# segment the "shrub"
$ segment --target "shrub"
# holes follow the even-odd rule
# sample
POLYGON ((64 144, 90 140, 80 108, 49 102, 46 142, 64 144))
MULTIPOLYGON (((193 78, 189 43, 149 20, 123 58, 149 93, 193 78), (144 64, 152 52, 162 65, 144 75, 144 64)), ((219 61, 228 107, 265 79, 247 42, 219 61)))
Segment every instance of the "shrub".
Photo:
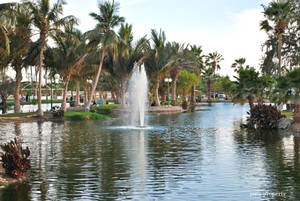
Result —
POLYGON ((279 112, 275 106, 267 105, 256 105, 250 110, 250 114, 249 112, 247 113, 251 115, 249 116, 247 120, 247 126, 248 128, 265 129, 274 129, 278 128, 278 120, 283 117, 285 116, 283 115, 282 115, 280 111, 279 112))
POLYGON ((64 117, 64 110, 62 109, 58 106, 55 106, 52 108, 53 112, 52 110, 53 117, 61 118, 64 117))
POLYGON ((105 119, 106 117, 105 115, 89 112, 81 112, 67 111, 69 112, 65 112, 65 117, 70 120, 96 120, 105 119))
POLYGON ((185 111, 188 107, 188 101, 187 100, 183 100, 182 103, 182 107, 185 111))
POLYGON ((100 114, 104 114, 108 115, 111 114, 113 109, 120 107, 120 105, 116 104, 106 104, 108 105, 94 106, 90 108, 90 112, 95 112, 100 114))
POLYGON ((5 153, 1 155, 3 156, 2 157, 3 168, 5 169, 6 174, 14 178, 19 178, 23 176, 26 176, 27 171, 30 167, 30 161, 28 158, 30 155, 30 151, 28 147, 25 148, 27 149, 23 149, 19 141, 18 141, 15 137, 13 142, 13 140, 6 144, 0 146, 5 153))

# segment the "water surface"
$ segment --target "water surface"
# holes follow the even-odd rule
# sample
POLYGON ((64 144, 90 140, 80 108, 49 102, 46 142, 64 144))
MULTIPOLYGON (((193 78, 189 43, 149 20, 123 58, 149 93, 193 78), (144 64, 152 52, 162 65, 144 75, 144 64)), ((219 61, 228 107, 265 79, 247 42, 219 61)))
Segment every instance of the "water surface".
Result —
POLYGON ((147 120, 152 129, 118 129, 123 119, 117 118, 109 119, 105 121, 76 121, 0 123, 0 143, 6 142, 16 136, 24 141, 24 144, 29 146, 32 152, 31 161, 32 168, 29 173, 28 182, 11 186, 4 190, 0 190, 0 200, 90 200, 218 200, 300 200, 300 168, 299 153, 300 139, 292 136, 284 136, 274 132, 255 133, 240 129, 240 124, 247 115, 248 106, 233 105, 229 103, 215 104, 211 107, 204 107, 200 109, 210 109, 191 113, 167 114, 148 114, 147 120))

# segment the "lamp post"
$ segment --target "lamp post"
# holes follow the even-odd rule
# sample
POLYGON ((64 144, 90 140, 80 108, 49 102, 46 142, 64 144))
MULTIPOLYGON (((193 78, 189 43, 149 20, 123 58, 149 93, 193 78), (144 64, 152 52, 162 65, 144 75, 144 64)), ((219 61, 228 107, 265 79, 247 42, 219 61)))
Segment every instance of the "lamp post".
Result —
POLYGON ((168 101, 167 99, 168 102, 168 106, 169 104, 169 83, 173 81, 172 80, 171 78, 165 78, 164 81, 168 83, 168 96, 167 94, 168 101))

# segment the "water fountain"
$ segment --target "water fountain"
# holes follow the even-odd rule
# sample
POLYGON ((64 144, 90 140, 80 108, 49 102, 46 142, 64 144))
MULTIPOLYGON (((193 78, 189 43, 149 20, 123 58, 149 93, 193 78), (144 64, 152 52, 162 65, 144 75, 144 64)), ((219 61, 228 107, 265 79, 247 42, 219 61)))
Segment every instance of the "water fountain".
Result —
POLYGON ((130 115, 130 122, 129 122, 131 126, 141 127, 141 128, 145 127, 145 114, 147 110, 148 106, 148 82, 146 72, 144 66, 145 65, 139 66, 141 67, 135 66, 134 68, 130 79, 129 82, 127 93, 128 97, 127 102, 128 100, 130 115))

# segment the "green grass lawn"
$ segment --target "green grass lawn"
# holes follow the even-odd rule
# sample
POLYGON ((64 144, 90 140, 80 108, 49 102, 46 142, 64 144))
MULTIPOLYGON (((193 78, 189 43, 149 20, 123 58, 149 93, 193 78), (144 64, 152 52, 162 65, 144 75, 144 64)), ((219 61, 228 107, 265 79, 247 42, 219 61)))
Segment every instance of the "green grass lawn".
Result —
POLYGON ((31 112, 27 113, 18 113, 4 114, 2 115, 1 113, 0 117, 24 117, 34 115, 37 113, 35 112, 31 112))
POLYGON ((78 112, 72 111, 68 111, 64 113, 65 118, 71 120, 96 120, 105 119, 107 116, 103 114, 101 114, 90 112, 78 112))
POLYGON ((104 114, 106 115, 111 114, 112 110, 120 107, 120 105, 118 104, 106 104, 108 105, 96 106, 91 106, 90 110, 91 112, 95 112, 100 114, 104 114))
MULTIPOLYGON (((37 104, 37 100, 32 100, 28 102, 20 101, 21 106, 22 105, 26 105, 37 104)), ((8 106, 12 106, 14 105, 14 101, 13 99, 9 99, 8 101, 7 99, 7 104, 8 106)), ((47 100, 42 100, 42 104, 51 103, 51 101, 49 98, 47 102, 47 100)), ((53 100, 53 103, 61 103, 64 101, 62 100, 53 100)), ((69 102, 71 101, 66 101, 69 102)))
POLYGON ((287 117, 293 119, 293 112, 291 111, 282 111, 281 113, 287 117))

